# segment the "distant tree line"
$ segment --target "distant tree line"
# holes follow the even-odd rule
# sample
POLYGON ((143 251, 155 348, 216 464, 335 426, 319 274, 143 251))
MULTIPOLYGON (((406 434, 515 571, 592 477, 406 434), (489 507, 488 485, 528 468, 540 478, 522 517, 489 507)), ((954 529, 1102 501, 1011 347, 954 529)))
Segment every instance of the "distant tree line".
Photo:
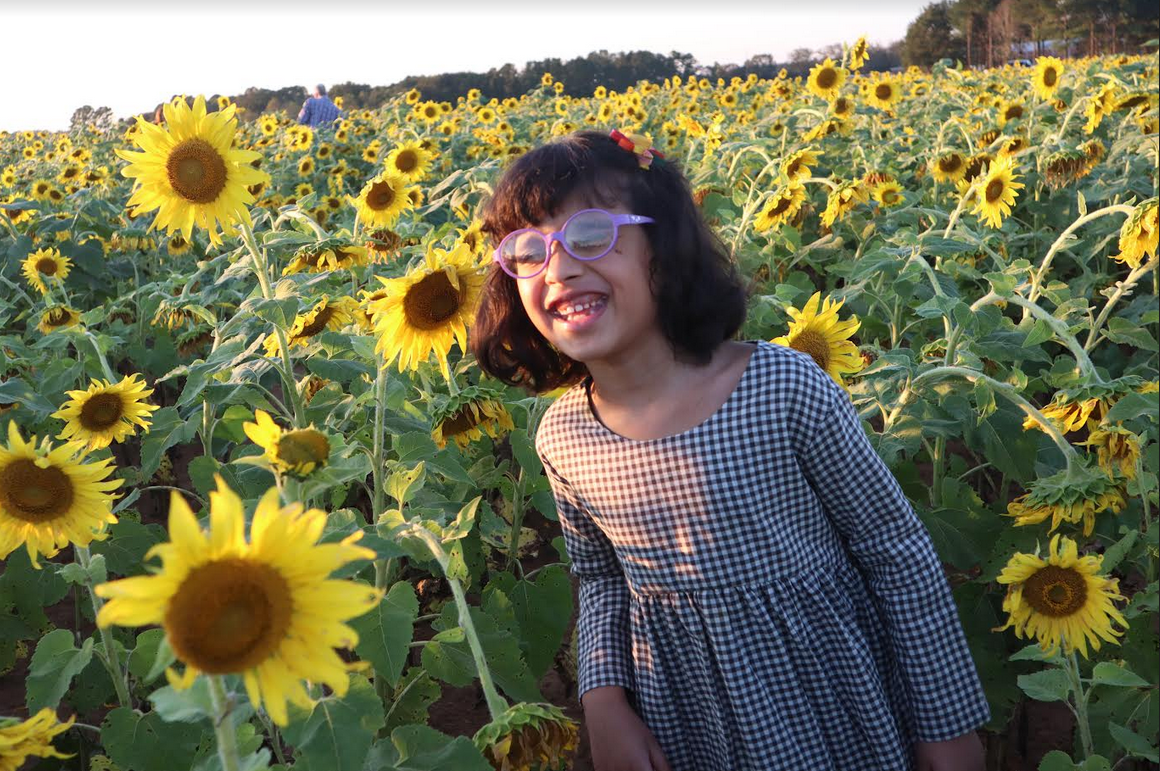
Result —
POLYGON ((1123 53, 1139 53, 1142 45, 1157 38, 1160 33, 1160 4, 1153 0, 943 0, 926 6, 909 26, 901 48, 903 63, 927 66, 943 58, 958 60, 971 67, 993 67, 1012 60, 1047 55, 1068 57, 1123 53))

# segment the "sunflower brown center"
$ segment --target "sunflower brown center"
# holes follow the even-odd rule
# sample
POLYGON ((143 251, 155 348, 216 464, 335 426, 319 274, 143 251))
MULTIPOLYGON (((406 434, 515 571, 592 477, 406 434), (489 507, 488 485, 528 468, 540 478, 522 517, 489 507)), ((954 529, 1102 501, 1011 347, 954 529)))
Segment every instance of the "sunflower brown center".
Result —
POLYGON ((786 175, 791 177, 797 174, 797 173, 801 167, 801 158, 794 158, 787 166, 785 170, 786 175))
POLYGON ((224 159, 214 147, 203 139, 194 138, 183 141, 170 151, 166 165, 168 179, 175 192, 192 203, 204 204, 215 201, 226 186, 227 170, 224 159))
POLYGON ((881 194, 882 202, 889 204, 896 203, 899 199, 899 193, 893 189, 886 189, 881 194))
POLYGON ((796 335, 790 344, 793 349, 809 354, 823 370, 828 370, 830 359, 830 350, 829 345, 824 335, 812 330, 805 330, 796 335))
POLYGON ((44 320, 47 326, 55 327, 65 324, 70 318, 66 310, 58 308, 47 310, 44 320))
POLYGON ((393 187, 388 182, 378 182, 373 184, 367 196, 367 206, 373 210, 380 211, 389 208, 396 198, 397 194, 393 187))
POLYGON ((411 327, 426 331, 437 329, 460 309, 461 301, 460 292, 451 283, 445 271, 438 271, 425 277, 411 287, 406 293, 403 303, 404 313, 408 323, 411 327))
POLYGON ((295 336, 298 339, 314 336, 324 329, 327 323, 332 317, 334 313, 334 307, 328 306, 319 311, 313 320, 304 325, 300 333, 295 336))
POLYGON ((892 87, 887 84, 878 84, 875 89, 875 95, 878 99, 885 100, 889 99, 892 95, 892 87))
POLYGON ((397 155, 394 162, 395 167, 400 171, 407 174, 417 168, 418 164, 418 158, 415 152, 411 150, 404 150, 397 155))
POLYGON ((442 432, 444 436, 455 436, 467 432, 477 425, 482 422, 472 411, 469 406, 465 405, 442 423, 442 432))
POLYGON ((963 164, 962 158, 959 155, 955 154, 950 156, 944 157, 939 159, 938 164, 940 170, 946 173, 952 173, 958 170, 963 164))
POLYGON ((1052 87, 1056 85, 1058 77, 1058 74, 1055 69, 1048 67, 1043 74, 1043 83, 1048 87, 1052 87))
POLYGON ((792 200, 790 196, 782 196, 775 200, 773 205, 768 211, 769 216, 778 216, 786 212, 790 207, 792 203, 792 200))
POLYGON ((277 444, 278 457, 292 465, 301 465, 309 463, 322 464, 328 459, 330 447, 328 439, 322 433, 312 429, 302 429, 283 433, 277 444))
POLYGON ((46 522, 57 518, 67 513, 74 499, 74 489, 70 478, 60 469, 54 466, 42 468, 33 461, 26 458, 19 458, 0 469, 0 499, 6 511, 18 519, 35 524, 46 522))
POLYGON ((985 197, 988 203, 993 203, 1001 198, 1005 186, 1002 180, 995 179, 988 183, 985 192, 985 197))
POLYGON ((285 638, 290 627, 293 610, 291 591, 284 577, 272 566, 240 558, 227 558, 204 564, 191 570, 170 601, 164 620, 164 626, 169 640, 178 657, 200 670, 212 674, 237 673, 256 666, 270 657, 285 638))
POLYGON ((823 89, 827 89, 833 87, 837 80, 837 73, 835 69, 827 67, 821 70, 818 74, 816 82, 819 87, 823 89))
POLYGON ((57 264, 55 260, 47 257, 43 257, 38 260, 35 266, 36 270, 41 274, 49 276, 55 275, 57 272, 57 264))
POLYGON ((1053 617, 1063 617, 1072 615, 1084 606, 1087 596, 1087 586, 1083 575, 1073 569, 1052 565, 1040 569, 1025 582, 1022 595, 1036 612, 1053 617))
POLYGON ((80 423, 87 429, 91 431, 99 431, 108 429, 117 423, 124 413, 124 406, 120 397, 112 393, 102 393, 94 395, 87 399, 81 408, 79 416, 80 423))

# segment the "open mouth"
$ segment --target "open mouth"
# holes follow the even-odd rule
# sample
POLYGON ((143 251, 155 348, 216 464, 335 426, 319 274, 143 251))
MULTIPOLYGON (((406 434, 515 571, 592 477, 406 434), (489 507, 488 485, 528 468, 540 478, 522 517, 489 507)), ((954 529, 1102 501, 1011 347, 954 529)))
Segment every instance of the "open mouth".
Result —
POLYGON ((603 311, 607 304, 607 295, 585 295, 583 297, 555 304, 549 310, 550 315, 557 319, 570 323, 581 322, 593 318, 603 311))

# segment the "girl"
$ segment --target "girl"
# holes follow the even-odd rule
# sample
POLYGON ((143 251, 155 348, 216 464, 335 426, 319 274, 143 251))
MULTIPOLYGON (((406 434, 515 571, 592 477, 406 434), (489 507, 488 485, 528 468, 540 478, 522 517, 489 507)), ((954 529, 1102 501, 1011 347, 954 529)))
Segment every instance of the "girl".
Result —
POLYGON ((638 138, 584 130, 525 154, 504 174, 484 212, 484 229, 498 245, 470 345, 484 372, 537 393, 571 385, 547 410, 535 444, 550 480, 574 574, 579 580, 578 683, 596 771, 982 771, 982 746, 973 730, 991 717, 945 577, 927 532, 865 435, 848 395, 808 354, 765 342, 732 340, 745 317, 745 294, 724 249, 702 220, 681 172, 638 138))

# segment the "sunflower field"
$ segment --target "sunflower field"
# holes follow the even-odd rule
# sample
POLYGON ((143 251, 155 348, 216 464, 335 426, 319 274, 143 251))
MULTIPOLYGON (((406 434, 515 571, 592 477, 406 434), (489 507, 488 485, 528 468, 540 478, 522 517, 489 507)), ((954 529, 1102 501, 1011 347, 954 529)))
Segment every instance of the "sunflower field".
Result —
POLYGON ((175 98, 158 124, 139 119, 111 130, 0 133, 0 715, 0 768, 223 771, 506 770, 580 768, 573 588, 552 495, 533 446, 536 424, 557 393, 534 396, 485 379, 465 346, 492 254, 476 216, 506 164, 531 147, 584 127, 643 135, 688 174, 697 202, 750 281, 749 315, 741 335, 802 349, 849 392, 871 441, 907 493, 942 558, 993 713, 985 732, 989 769, 1154 769, 1160 709, 1158 639, 1158 197, 1158 83, 1156 55, 1040 61, 1032 68, 863 74, 864 40, 800 78, 680 79, 576 96, 545 72, 541 87, 518 98, 485 101, 475 89, 453 103, 426 101, 417 90, 314 131, 281 114, 239 116, 228 98, 175 98), (1025 765, 1027 716, 1052 701, 1063 716, 1054 747, 1025 765), (449 727, 448 700, 471 718, 449 727))

